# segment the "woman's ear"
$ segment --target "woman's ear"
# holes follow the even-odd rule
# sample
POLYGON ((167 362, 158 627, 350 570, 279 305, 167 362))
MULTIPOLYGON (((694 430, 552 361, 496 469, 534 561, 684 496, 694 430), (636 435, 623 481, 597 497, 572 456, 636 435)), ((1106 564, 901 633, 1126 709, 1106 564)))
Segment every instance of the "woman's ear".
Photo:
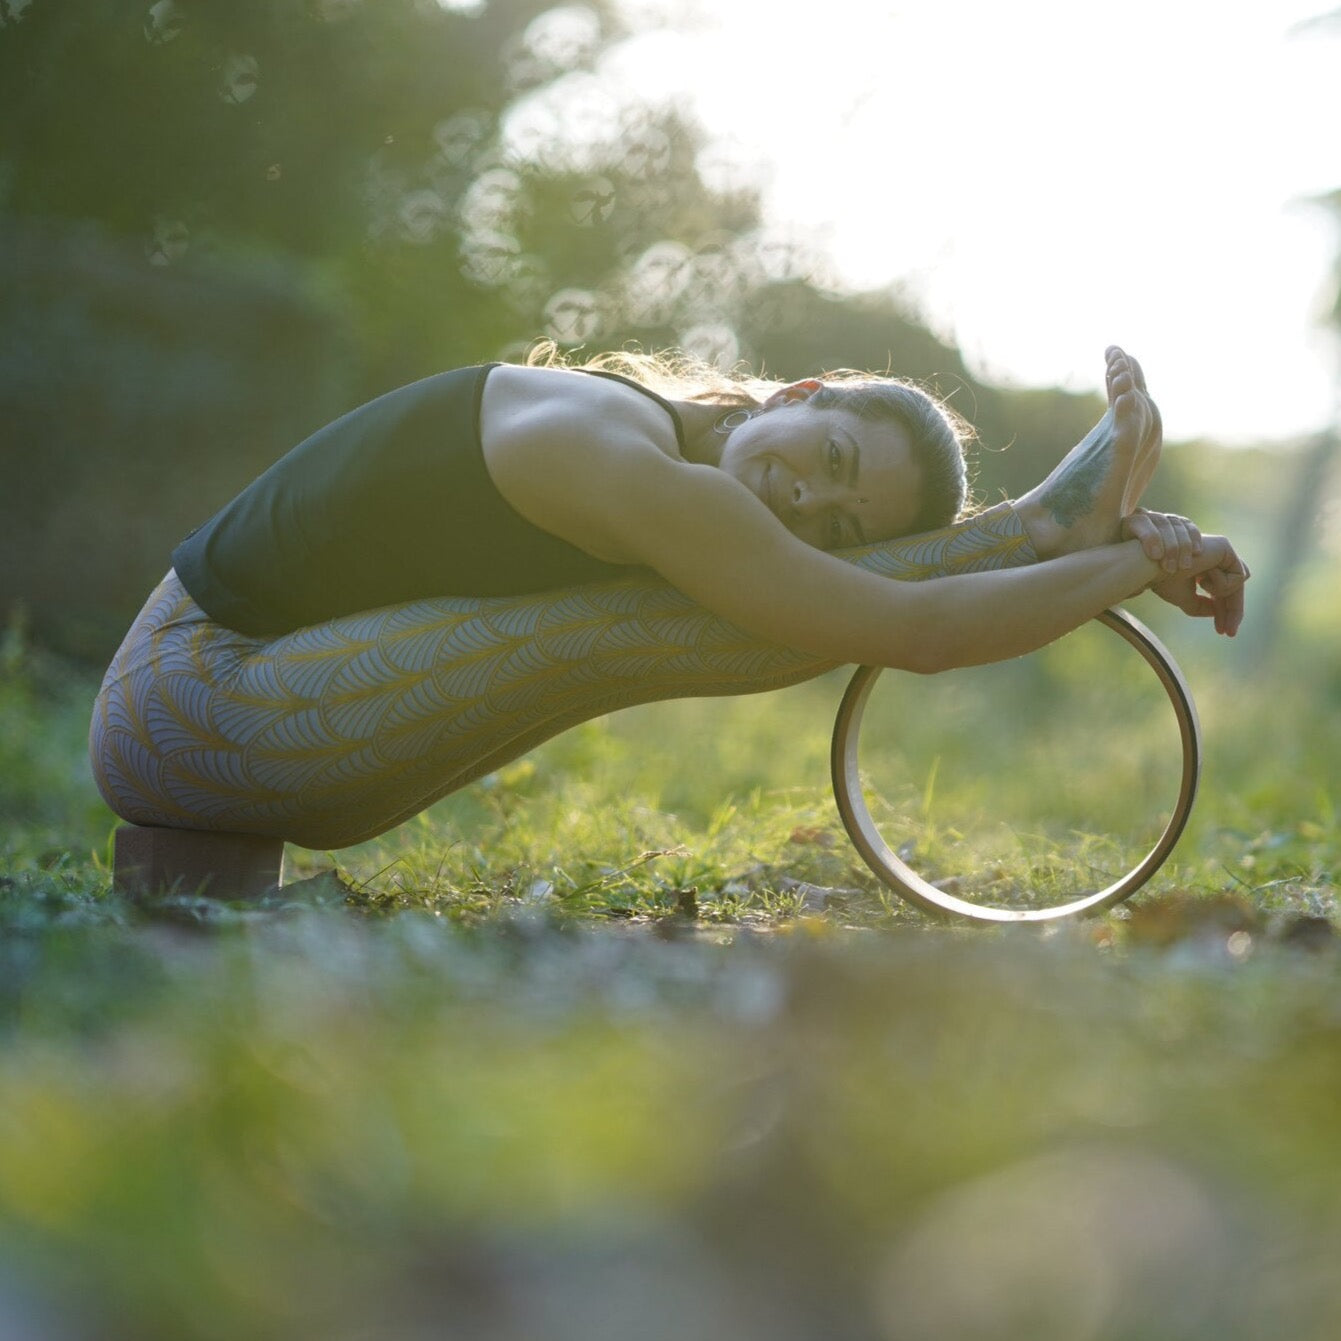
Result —
POLYGON ((761 405, 761 411, 775 408, 782 405, 806 401, 825 385, 820 379, 807 379, 790 384, 772 393, 761 405))

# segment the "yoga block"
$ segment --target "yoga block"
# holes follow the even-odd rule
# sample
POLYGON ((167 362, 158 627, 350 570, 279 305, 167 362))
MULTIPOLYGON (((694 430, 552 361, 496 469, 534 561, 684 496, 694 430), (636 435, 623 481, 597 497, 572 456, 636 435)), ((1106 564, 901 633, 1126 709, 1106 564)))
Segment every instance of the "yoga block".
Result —
POLYGON ((271 837, 126 824, 115 830, 113 887, 117 892, 130 895, 174 893, 203 894, 223 899, 257 899, 282 883, 284 840, 271 837))

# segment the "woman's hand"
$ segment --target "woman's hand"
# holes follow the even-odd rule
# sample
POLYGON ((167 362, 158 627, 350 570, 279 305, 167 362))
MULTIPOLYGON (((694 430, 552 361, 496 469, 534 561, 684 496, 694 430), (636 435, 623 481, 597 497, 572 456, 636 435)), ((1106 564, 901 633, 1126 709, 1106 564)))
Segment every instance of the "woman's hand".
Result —
POLYGON ((1174 514, 1167 514, 1141 509, 1137 509, 1121 521, 1121 538, 1139 540, 1146 557, 1159 564, 1171 575, 1190 568, 1202 550, 1202 537, 1199 528, 1187 518, 1174 514))
POLYGON ((1123 535, 1140 541, 1144 553, 1168 574, 1149 585, 1151 591, 1193 617, 1214 617, 1216 632, 1234 637, 1244 616, 1244 586, 1251 572, 1224 536, 1205 536, 1186 518, 1140 510, 1123 521, 1123 535))

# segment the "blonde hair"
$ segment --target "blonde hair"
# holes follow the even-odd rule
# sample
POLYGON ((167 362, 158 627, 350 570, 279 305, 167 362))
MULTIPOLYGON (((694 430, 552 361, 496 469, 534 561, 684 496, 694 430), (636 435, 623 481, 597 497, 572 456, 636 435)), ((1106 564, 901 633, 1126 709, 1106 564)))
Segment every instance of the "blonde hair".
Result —
MULTIPOLYGON (((910 380, 841 368, 819 374, 823 387, 809 398, 813 409, 839 408, 860 418, 895 423, 905 431, 921 474, 922 501, 909 533, 922 533, 947 525, 962 515, 970 503, 965 449, 976 437, 971 425, 937 397, 910 380)), ((573 368, 618 373, 665 397, 737 408, 756 408, 788 383, 755 376, 742 368, 727 371, 682 350, 650 352, 629 348, 597 354, 580 361, 570 358, 551 340, 540 340, 528 350, 524 366, 573 368)))
POLYGON ((599 353, 579 361, 567 355, 552 340, 540 340, 530 347, 524 360, 525 366, 570 368, 611 372, 626 376, 666 398, 716 403, 729 406, 756 406, 785 383, 755 377, 743 371, 725 372, 714 364, 681 350, 667 350, 651 353, 635 348, 627 348, 599 353))

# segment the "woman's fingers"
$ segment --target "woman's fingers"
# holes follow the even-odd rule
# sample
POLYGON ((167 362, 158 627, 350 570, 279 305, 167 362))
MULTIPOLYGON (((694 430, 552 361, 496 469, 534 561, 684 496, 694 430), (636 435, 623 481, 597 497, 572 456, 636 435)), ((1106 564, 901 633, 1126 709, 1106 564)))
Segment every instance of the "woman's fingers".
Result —
POLYGON ((1161 563, 1166 572, 1172 573, 1193 568, 1202 550, 1202 538, 1200 530, 1189 519, 1173 514, 1166 514, 1139 509, 1123 520, 1123 533, 1130 538, 1139 540, 1145 553, 1152 561, 1161 563))
POLYGON ((1188 574, 1180 574, 1155 582, 1150 589, 1161 598, 1174 605, 1188 615, 1196 617, 1210 617, 1216 613, 1215 603, 1212 597, 1201 592, 1198 585, 1199 579, 1188 574))
POLYGON ((1216 631, 1234 637, 1242 621, 1245 605, 1244 589, 1251 572, 1224 537, 1208 537, 1205 542, 1208 557, 1212 559, 1197 575, 1198 584, 1210 598, 1214 606, 1216 631))
POLYGON ((1154 562, 1161 562, 1165 552, 1163 539, 1155 519, 1155 515, 1143 509, 1139 509, 1122 519, 1121 532, 1124 537, 1138 540, 1147 558, 1154 562))
POLYGON ((1245 565, 1211 568, 1198 576, 1197 583, 1208 596, 1213 606, 1216 631, 1231 636, 1235 635, 1243 619, 1245 607, 1245 585, 1249 575, 1245 565))
POLYGON ((1175 539, 1174 549, 1177 556, 1178 568, 1183 569, 1191 568, 1196 557, 1201 553, 1202 543, 1201 533, 1198 527, 1188 519, 1177 515, 1169 515, 1168 520, 1172 527, 1175 539))
POLYGON ((1154 583, 1152 588, 1158 595, 1194 617, 1213 617, 1217 633, 1234 636, 1242 622, 1245 606, 1245 585, 1251 573, 1224 536, 1202 536, 1195 526, 1184 519, 1177 519, 1185 523, 1186 547, 1180 551, 1179 566, 1175 573, 1154 583), (1191 555, 1187 566, 1183 567, 1181 554, 1191 555))

